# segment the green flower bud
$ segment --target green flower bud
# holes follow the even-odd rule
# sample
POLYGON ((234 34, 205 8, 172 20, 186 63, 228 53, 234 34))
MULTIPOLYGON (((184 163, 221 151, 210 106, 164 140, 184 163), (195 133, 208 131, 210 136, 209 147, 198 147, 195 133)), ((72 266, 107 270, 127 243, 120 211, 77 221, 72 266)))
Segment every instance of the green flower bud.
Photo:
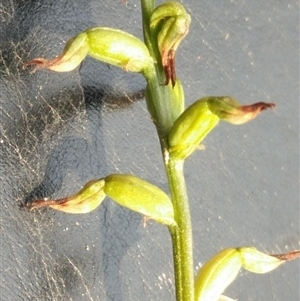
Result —
POLYGON ((142 214, 163 224, 170 225, 175 225, 173 206, 168 196, 160 189, 152 184, 132 175, 122 174, 114 174, 106 177, 105 182, 104 190, 107 195, 119 204, 132 210, 142 214))
POLYGON ((221 119, 230 123, 235 124, 242 124, 247 122, 255 118, 260 112, 269 108, 274 108, 276 104, 270 103, 259 102, 251 105, 243 105, 239 104, 236 100, 228 96, 224 97, 210 97, 208 100, 208 105, 209 109, 221 119))
POLYGON ((166 79, 165 82, 166 86, 171 79, 173 88, 176 82, 175 59, 176 51, 180 43, 187 34, 188 33, 191 20, 190 15, 186 13, 185 9, 180 3, 176 2, 166 2, 156 8, 153 12, 150 19, 150 28, 153 33, 157 34, 158 47, 160 52, 162 61, 162 65, 164 69, 166 79))
POLYGON ((41 207, 50 207, 57 210, 69 213, 79 214, 82 213, 87 213, 97 208, 102 202, 106 196, 103 189, 104 187, 104 179, 98 180, 92 180, 85 185, 79 192, 71 196, 65 198, 54 200, 45 199, 43 200, 35 200, 28 206, 30 210, 41 207))
POLYGON ((184 159, 193 152, 205 137, 217 124, 220 119, 235 124, 242 124, 254 118, 262 111, 268 108, 273 108, 276 104, 260 102, 250 105, 240 105, 237 101, 232 98, 227 96, 228 97, 205 97, 195 102, 182 113, 175 122, 169 135, 169 151, 176 157, 180 159, 184 159))
POLYGON ((145 44, 140 40, 134 36, 120 30, 116 29, 101 27, 87 29, 87 30, 79 34, 75 37, 69 40, 66 45, 62 55, 52 60, 48 60, 40 58, 34 59, 24 64, 24 66, 35 65, 34 71, 39 68, 44 68, 60 72, 72 71, 83 61, 87 54, 96 59, 113 65, 121 68, 126 71, 137 72, 142 72, 154 63, 145 44))
POLYGON ((173 126, 170 132, 169 137, 169 151, 171 155, 180 159, 183 159, 190 155, 197 148, 200 143, 205 137, 217 124, 219 120, 219 117, 212 113, 208 106, 207 101, 209 97, 198 100, 190 106, 178 117, 173 126))
POLYGON ((268 255, 258 251, 254 248, 246 247, 241 248, 230 248, 223 250, 206 262, 200 270, 195 281, 195 300, 204 301, 215 301, 219 300, 221 294, 226 288, 236 277, 241 267, 255 273, 266 273, 274 269, 286 261, 300 257, 300 251, 294 251, 289 253, 276 255, 268 255))

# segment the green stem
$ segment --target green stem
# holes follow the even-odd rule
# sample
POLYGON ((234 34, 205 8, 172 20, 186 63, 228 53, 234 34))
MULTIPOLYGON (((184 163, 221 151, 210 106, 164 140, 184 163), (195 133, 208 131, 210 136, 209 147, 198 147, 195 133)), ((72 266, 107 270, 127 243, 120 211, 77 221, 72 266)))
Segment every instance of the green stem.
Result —
POLYGON ((156 126, 160 141, 173 204, 177 226, 169 227, 173 245, 174 267, 176 291, 176 301, 194 301, 194 286, 193 263, 192 238, 192 231, 188 200, 183 171, 183 161, 179 161, 169 157, 168 146, 168 134, 173 124, 172 112, 170 104, 169 91, 168 87, 162 85, 165 81, 160 54, 157 47, 157 42, 152 40, 149 24, 150 17, 155 5, 155 0, 141 0, 144 39, 149 51, 155 62, 154 67, 146 70, 144 74, 147 80, 149 97, 148 97, 148 106, 154 111, 152 115, 156 126))
POLYGON ((176 296, 177 300, 188 301, 194 301, 194 285, 193 262, 193 252, 192 229, 189 206, 183 170, 183 161, 174 160, 170 157, 165 163, 169 184, 175 215, 175 220, 177 223, 177 227, 169 228, 172 239, 173 246, 174 266, 176 289, 176 296))

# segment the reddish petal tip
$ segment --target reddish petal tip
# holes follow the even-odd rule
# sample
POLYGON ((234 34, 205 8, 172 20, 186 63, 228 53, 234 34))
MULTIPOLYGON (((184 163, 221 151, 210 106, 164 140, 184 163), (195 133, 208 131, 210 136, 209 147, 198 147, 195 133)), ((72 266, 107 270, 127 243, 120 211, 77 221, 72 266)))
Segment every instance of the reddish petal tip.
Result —
POLYGON ((34 59, 24 63, 23 65, 23 69, 25 69, 29 66, 34 66, 34 69, 32 70, 33 74, 37 69, 43 68, 47 68, 49 65, 49 61, 45 59, 41 58, 36 58, 34 59))
POLYGON ((289 261, 300 257, 300 250, 296 250, 288 253, 280 254, 271 254, 271 256, 278 258, 280 260, 289 261))
POLYGON ((251 105, 246 105, 241 107, 242 111, 246 113, 251 112, 256 112, 258 113, 269 108, 273 108, 272 109, 276 107, 277 106, 273 103, 258 102, 251 105))

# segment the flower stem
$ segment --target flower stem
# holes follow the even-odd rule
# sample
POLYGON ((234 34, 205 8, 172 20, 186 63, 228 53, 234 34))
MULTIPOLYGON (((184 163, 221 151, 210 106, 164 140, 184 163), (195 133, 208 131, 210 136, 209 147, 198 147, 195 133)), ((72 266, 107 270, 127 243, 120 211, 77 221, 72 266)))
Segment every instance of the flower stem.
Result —
POLYGON ((183 170, 183 161, 174 160, 171 158, 166 162, 165 160, 166 171, 168 178, 171 195, 174 208, 175 220, 177 223, 177 227, 169 228, 172 239, 173 249, 176 290, 176 299, 182 301, 194 301, 194 286, 193 263, 193 254, 192 229, 189 206, 183 170))
POLYGON ((168 147, 168 134, 173 126, 172 112, 170 104, 169 90, 168 87, 163 85, 165 81, 160 54, 158 50, 157 43, 153 38, 150 31, 149 24, 151 14, 154 8, 155 0, 141 0, 141 4, 143 20, 143 27, 144 39, 149 51, 155 62, 154 66, 144 72, 147 81, 149 94, 147 98, 148 104, 154 112, 152 113, 152 117, 157 129, 161 145, 162 152, 172 200, 175 214, 176 226, 169 227, 173 246, 173 253, 176 293, 176 301, 194 301, 194 286, 193 263, 192 236, 191 220, 190 216, 188 199, 183 171, 183 160, 176 160, 169 156, 168 147))

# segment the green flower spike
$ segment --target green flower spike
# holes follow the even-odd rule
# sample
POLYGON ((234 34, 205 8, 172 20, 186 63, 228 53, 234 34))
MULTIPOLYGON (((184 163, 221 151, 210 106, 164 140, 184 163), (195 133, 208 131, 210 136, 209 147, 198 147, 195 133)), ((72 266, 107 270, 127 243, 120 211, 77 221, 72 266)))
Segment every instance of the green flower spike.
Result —
POLYGON ((75 37, 69 40, 66 45, 62 54, 53 60, 48 60, 41 58, 37 58, 25 63, 24 66, 35 65, 35 69, 44 68, 59 72, 66 72, 75 69, 83 60, 88 55, 100 61, 122 68, 126 71, 137 72, 141 72, 153 65, 153 61, 149 53, 147 48, 143 42, 134 36, 120 30, 116 29, 101 27, 97 27, 86 30, 75 37))
POLYGON ((41 207, 50 207, 54 209, 68 213, 72 213, 76 214, 87 213, 97 208, 102 202, 106 196, 103 189, 104 185, 104 179, 98 180, 92 180, 85 185, 79 192, 71 196, 65 198, 54 200, 45 199, 41 200, 36 200, 27 206, 30 210, 41 207))
POLYGON ((183 159, 193 153, 200 143, 205 137, 218 123, 220 119, 235 124, 241 124, 249 121, 253 119, 262 111, 266 109, 275 107, 275 104, 261 102, 246 106, 240 105, 235 99, 225 96, 227 97, 206 97, 199 100, 194 103, 183 112, 176 120, 169 134, 169 150, 171 154, 179 159, 183 159))
POLYGON ((142 214, 149 218, 166 225, 175 225, 173 206, 168 196, 160 189, 152 184, 132 175, 124 174, 113 174, 105 178, 105 183, 104 190, 107 196, 108 196, 119 204, 127 208, 142 214))
POLYGON ((257 250, 258 249, 247 247, 242 248, 229 248, 222 251, 206 262, 200 270, 195 281, 195 301, 215 301, 222 300, 221 294, 225 289, 236 277, 241 267, 242 267, 249 271, 256 273, 266 273, 273 270, 280 265, 289 260, 292 260, 300 256, 300 251, 296 251, 284 254, 274 255, 268 255, 257 250))
POLYGON ((165 80, 165 85, 168 85, 171 79, 172 86, 174 87, 176 82, 175 59, 176 51, 180 43, 183 39, 188 33, 191 20, 190 16, 185 9, 180 3, 176 2, 166 2, 156 8, 153 12, 151 16, 150 23, 150 28, 152 32, 157 34, 158 47, 161 55, 162 63, 166 79, 165 80))

